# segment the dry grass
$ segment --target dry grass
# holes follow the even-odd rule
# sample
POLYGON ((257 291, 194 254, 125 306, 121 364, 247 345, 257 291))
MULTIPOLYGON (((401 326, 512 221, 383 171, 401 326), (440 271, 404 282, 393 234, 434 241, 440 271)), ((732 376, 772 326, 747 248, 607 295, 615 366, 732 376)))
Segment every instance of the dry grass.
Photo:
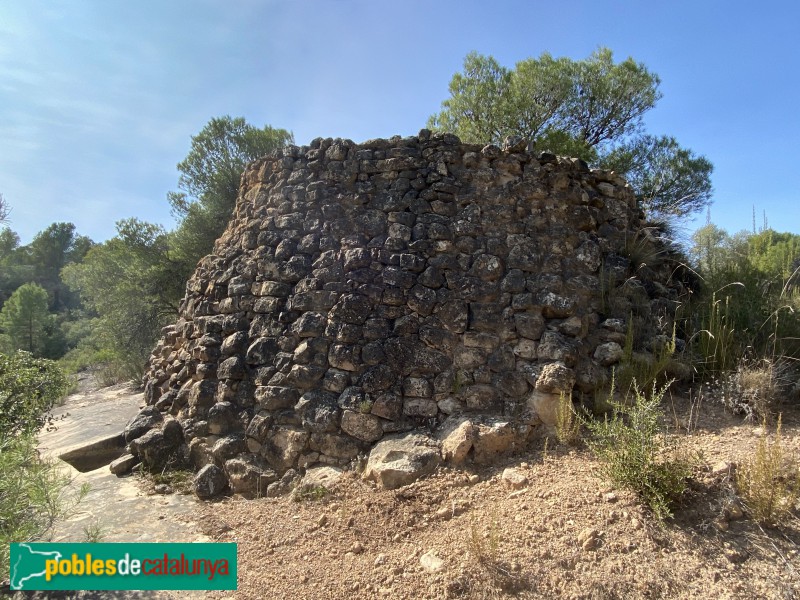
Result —
POLYGON ((790 518, 797 502, 800 471, 797 460, 794 456, 786 455, 781 434, 781 419, 779 415, 775 432, 771 440, 764 424, 765 434, 761 437, 753 457, 740 466, 736 477, 737 487, 751 517, 760 523, 766 525, 776 525, 790 518))
POLYGON ((574 410, 571 398, 567 396, 562 392, 560 395, 556 411, 556 421, 555 425, 556 437, 560 443, 570 445, 576 445, 580 439, 580 433, 581 423, 574 410))
POLYGON ((448 596, 481 599, 491 599, 504 597, 508 594, 527 588, 526 578, 520 574, 520 565, 511 564, 501 559, 500 546, 500 526, 493 514, 487 527, 479 528, 474 521, 470 526, 469 537, 467 541, 469 554, 472 559, 471 568, 450 583, 448 587, 448 596))
POLYGON ((724 406, 736 414, 744 415, 748 420, 756 420, 760 421, 772 419, 776 407, 787 395, 791 382, 788 376, 789 366, 784 362, 763 359, 759 361, 742 361, 735 371, 723 376, 717 394, 724 406))

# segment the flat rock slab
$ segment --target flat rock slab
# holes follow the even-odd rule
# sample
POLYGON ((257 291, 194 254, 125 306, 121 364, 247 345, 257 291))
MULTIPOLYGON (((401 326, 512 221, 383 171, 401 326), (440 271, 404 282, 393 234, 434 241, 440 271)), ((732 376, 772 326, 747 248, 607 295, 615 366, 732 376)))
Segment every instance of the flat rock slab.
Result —
POLYGON ((53 409, 53 430, 41 432, 39 436, 39 449, 54 458, 71 451, 112 437, 123 432, 127 423, 145 404, 143 394, 136 391, 127 384, 121 384, 92 392, 71 395, 63 405, 53 409))

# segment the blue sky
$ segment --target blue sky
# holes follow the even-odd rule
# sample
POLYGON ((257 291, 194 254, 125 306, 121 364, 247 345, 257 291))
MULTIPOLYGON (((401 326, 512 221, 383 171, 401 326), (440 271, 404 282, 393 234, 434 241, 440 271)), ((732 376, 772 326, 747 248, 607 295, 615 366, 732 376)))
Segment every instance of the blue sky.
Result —
MULTIPOLYGON (((635 1, 395 1, 103 0, 0 0, 0 191, 13 209, 11 226, 25 243, 53 221, 73 221, 79 232, 98 241, 114 236, 116 220, 133 216, 173 227, 165 193, 176 188, 178 174, 175 166, 188 152, 190 140, 212 116, 243 116, 252 124, 287 128, 301 145, 316 137, 345 137, 353 140, 415 134, 447 96, 447 84, 470 50, 492 55, 505 65, 546 52, 581 60, 601 45, 611 48, 619 61, 631 55, 661 77, 664 97, 645 119, 649 133, 674 135, 680 143, 714 162, 712 221, 732 232, 751 228, 754 205, 760 227, 765 212, 771 228, 800 233, 796 149, 800 134, 800 46, 796 43, 800 6, 797 2, 635 1)), ((705 223, 703 214, 689 228, 705 223)))

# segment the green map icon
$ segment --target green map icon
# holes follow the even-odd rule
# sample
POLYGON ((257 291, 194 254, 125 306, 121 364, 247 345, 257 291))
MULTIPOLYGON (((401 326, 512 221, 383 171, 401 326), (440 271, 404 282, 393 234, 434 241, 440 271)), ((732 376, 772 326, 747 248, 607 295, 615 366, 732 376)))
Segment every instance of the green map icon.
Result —
POLYGON ((10 576, 10 589, 15 590, 38 589, 36 579, 45 579, 45 561, 50 560, 58 560, 62 558, 62 554, 57 551, 40 551, 32 548, 30 544, 20 543, 11 545, 10 576))

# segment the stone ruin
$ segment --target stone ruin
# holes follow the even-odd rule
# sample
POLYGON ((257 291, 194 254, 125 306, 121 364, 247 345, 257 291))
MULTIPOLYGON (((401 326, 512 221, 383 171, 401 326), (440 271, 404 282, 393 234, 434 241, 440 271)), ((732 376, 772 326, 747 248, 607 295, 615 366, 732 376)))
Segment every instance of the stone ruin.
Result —
POLYGON ((670 333, 675 306, 686 288, 666 270, 632 263, 636 245, 648 244, 659 252, 668 251, 643 228, 643 217, 630 186, 614 173, 592 170, 581 160, 527 152, 524 144, 510 142, 506 148, 462 144, 457 137, 421 131, 418 136, 375 140, 359 144, 340 139, 316 139, 307 147, 287 147, 252 163, 243 174, 235 214, 210 255, 201 260, 187 287, 177 323, 164 329, 144 378, 147 405, 124 432, 131 451, 128 463, 159 469, 178 457, 200 470, 195 483, 198 496, 209 497, 227 487, 247 495, 280 493, 299 472, 318 466, 346 468, 369 455, 365 475, 393 488, 434 469, 441 461, 488 463, 500 454, 522 450, 536 432, 553 425, 560 394, 590 404, 596 391, 607 386, 611 368, 621 359, 630 318, 643 348, 658 334, 670 333))

